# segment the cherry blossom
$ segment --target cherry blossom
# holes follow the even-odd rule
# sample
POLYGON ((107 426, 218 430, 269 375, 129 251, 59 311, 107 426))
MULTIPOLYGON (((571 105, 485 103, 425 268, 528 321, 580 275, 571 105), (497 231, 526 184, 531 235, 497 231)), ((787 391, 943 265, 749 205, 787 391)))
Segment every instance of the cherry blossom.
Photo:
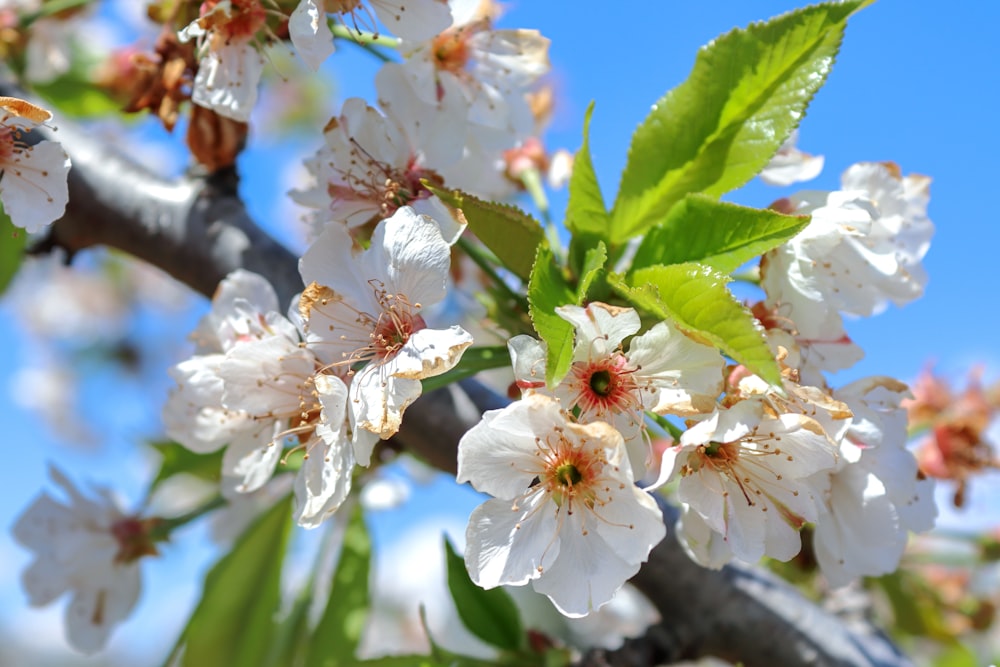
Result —
POLYGON ((342 369, 350 379, 348 406, 358 462, 367 466, 374 440, 363 446, 358 441, 373 434, 384 439, 398 432, 404 411, 422 392, 420 380, 444 373, 458 363, 464 350, 473 343, 470 335, 456 324, 447 329, 428 329, 423 316, 425 309, 444 299, 450 262, 450 249, 434 219, 416 214, 412 208, 403 207, 377 225, 368 248, 358 252, 345 228, 337 225, 329 226, 301 258, 300 271, 307 286, 299 302, 308 344, 326 369, 342 369))
POLYGON ((18 542, 35 553, 35 559, 22 575, 22 583, 32 606, 46 606, 66 593, 72 594, 65 616, 67 639, 77 650, 90 654, 103 649, 114 626, 127 619, 138 599, 141 585, 138 559, 145 555, 156 555, 156 549, 148 538, 151 521, 125 514, 107 490, 99 489, 95 498, 84 495, 56 467, 50 467, 50 478, 65 493, 68 503, 57 500, 43 492, 19 517, 13 528, 13 535, 18 542))
POLYGON ((457 481, 471 483, 477 490, 495 496, 473 511, 467 530, 465 560, 473 581, 484 588, 531 583, 535 590, 548 596, 563 615, 582 617, 606 604, 647 558, 650 550, 666 535, 661 513, 652 497, 635 486, 620 433, 605 422, 571 423, 554 398, 534 393, 503 409, 485 412, 482 421, 470 430, 459 442, 457 481))
MULTIPOLYGON (((306 453, 295 483, 296 505, 295 516, 300 526, 315 527, 339 508, 350 491, 355 458, 347 421, 346 386, 340 376, 320 371, 320 365, 310 347, 303 345, 298 326, 273 310, 278 302, 271 286, 258 275, 238 270, 224 280, 213 300, 213 308, 195 331, 200 353, 170 369, 178 384, 163 412, 168 434, 194 452, 211 452, 226 446, 223 461, 223 492, 252 493, 270 480, 279 461, 287 454, 285 443, 306 453)), ((375 444, 363 439, 367 448, 375 444)))
POLYGON ((14 225, 25 229, 30 233, 37 232, 63 215, 68 199, 67 179, 71 160, 58 143, 46 140, 30 145, 23 135, 53 118, 51 113, 26 101, 10 97, 0 97, 0 190, 0 198, 4 210, 14 225))
POLYGON ((182 42, 197 39, 200 56, 199 65, 192 92, 192 102, 236 121, 247 121, 256 102, 258 84, 263 71, 264 60, 255 43, 259 31, 266 28, 267 12, 258 0, 208 0, 201 5, 201 16, 178 33, 182 42))
POLYGON ((909 392, 903 383, 884 377, 869 377, 854 382, 837 391, 835 395, 851 407, 854 417, 841 445, 841 457, 837 468, 829 472, 830 486, 821 514, 816 523, 814 546, 818 562, 830 585, 840 586, 861 575, 876 576, 892 572, 897 568, 910 531, 921 532, 933 528, 937 512, 933 496, 933 481, 919 474, 916 458, 906 447, 907 433, 906 410, 900 405, 909 392))
MULTIPOLYGON (((553 391, 567 411, 576 411, 580 422, 607 421, 623 434, 635 477, 642 480, 650 463, 650 449, 644 435, 644 412, 648 410, 660 414, 695 415, 712 411, 723 384, 723 359, 716 349, 693 341, 668 322, 658 323, 642 335, 632 338, 627 352, 622 349, 624 340, 640 330, 640 320, 636 310, 594 302, 585 307, 563 306, 556 309, 557 314, 574 325, 576 333, 573 361, 567 376, 553 391)), ((517 386, 527 393, 545 389, 545 353, 543 345, 532 337, 515 336, 509 343, 517 386)))
MULTIPOLYGON (((766 255, 762 261, 762 285, 767 293, 769 304, 784 305, 794 311, 783 313, 800 328, 828 323, 830 311, 841 311, 860 316, 869 316, 885 309, 889 301, 902 305, 920 296, 927 280, 921 262, 928 248, 933 226, 926 214, 929 180, 921 176, 902 177, 896 165, 877 163, 859 163, 846 170, 842 177, 843 190, 832 192, 802 192, 779 207, 798 214, 810 214, 812 218, 808 226, 789 242, 766 255)), ((804 331, 805 338, 814 337, 812 331, 804 331)), ((818 332, 828 340, 829 332, 818 332)))
MULTIPOLYGON (((390 217, 401 206, 411 206, 419 213, 430 215, 441 224, 445 239, 451 242, 463 229, 445 206, 420 182, 424 179, 441 184, 441 178, 428 164, 425 154, 418 145, 417 126, 422 125, 412 114, 405 123, 390 114, 385 116, 359 98, 351 98, 345 102, 340 116, 330 120, 324 131, 325 145, 305 164, 316 182, 307 189, 290 193, 298 203, 317 210, 308 216, 316 237, 327 224, 340 223, 352 228, 390 217)), ((446 125, 457 120, 454 116, 436 114, 442 133, 447 132, 446 125)))
MULTIPOLYGON (((805 523, 816 520, 824 490, 812 476, 819 471, 832 468, 837 461, 835 448, 818 422, 802 414, 771 414, 760 399, 746 399, 727 409, 720 409, 710 417, 693 425, 681 437, 680 443, 664 452, 664 467, 672 469, 671 479, 678 479, 677 498, 699 516, 700 521, 689 525, 682 517, 680 538, 709 549, 688 548, 695 557, 719 552, 699 529, 702 523, 723 539, 734 557, 752 563, 765 555, 788 561, 801 547, 798 531, 805 523)), ((700 561, 703 565, 719 566, 718 557, 700 561)))
POLYGON ((466 159, 442 172, 448 182, 455 186, 479 191, 474 184, 465 182, 469 171, 477 166, 501 157, 500 153, 532 133, 534 119, 525 95, 529 87, 550 68, 547 54, 549 41, 534 30, 493 30, 492 3, 484 3, 485 11, 478 0, 453 0, 450 4, 454 21, 449 29, 426 41, 403 40, 401 48, 407 60, 382 66, 386 70, 395 70, 395 76, 407 80, 422 103, 433 107, 449 96, 458 98, 458 102, 464 109, 464 128, 454 130, 465 139, 466 159))

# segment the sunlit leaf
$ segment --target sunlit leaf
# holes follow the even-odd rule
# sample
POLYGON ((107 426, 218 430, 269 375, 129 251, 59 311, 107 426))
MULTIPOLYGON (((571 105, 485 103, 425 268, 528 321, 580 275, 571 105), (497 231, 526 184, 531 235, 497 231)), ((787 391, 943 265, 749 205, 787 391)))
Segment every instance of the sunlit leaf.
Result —
POLYGON ((650 266, 634 272, 627 283, 618 276, 610 276, 609 281, 614 289, 637 308, 662 319, 669 319, 686 331, 706 340, 772 384, 780 385, 781 380, 778 365, 767 343, 760 325, 747 308, 734 298, 726 286, 729 279, 711 268, 699 264, 687 263, 667 266, 650 266))
POLYGON ((572 361, 575 330, 572 324, 557 315, 555 309, 560 306, 577 303, 576 293, 569 285, 561 267, 550 250, 544 246, 539 246, 530 278, 528 296, 530 317, 537 333, 547 345, 546 381, 549 386, 553 386, 559 382, 568 370, 572 361))
POLYGON ((632 263, 633 269, 659 264, 675 264, 687 262, 696 262, 710 266, 723 273, 730 273, 745 263, 776 247, 791 238, 809 223, 809 217, 784 215, 768 209, 755 209, 719 201, 704 195, 692 194, 677 203, 670 211, 664 223, 649 230, 638 248, 632 263))
POLYGON ((607 252, 606 247, 603 242, 598 241, 597 245, 587 250, 585 254, 581 269, 581 274, 577 290, 577 295, 576 304, 581 306, 587 298, 587 295, 594 282, 604 269, 605 264, 607 260, 607 252))
POLYGON ((447 205, 458 210, 468 224, 468 229, 490 249, 509 271, 523 280, 527 280, 531 271, 535 250, 543 241, 544 231, 539 222, 515 206, 485 201, 459 190, 447 190, 423 183, 447 205))
POLYGON ((569 192, 566 212, 565 225, 572 235, 570 243, 570 265, 576 268, 579 264, 585 250, 591 248, 598 242, 608 240, 609 217, 593 164, 589 148, 589 130, 594 104, 590 103, 584 118, 583 141, 575 156, 569 184, 569 192))
POLYGON ((210 571, 206 577, 202 596, 182 635, 184 646, 182 665, 186 667, 203 667, 207 665, 239 665, 243 667, 264 666, 275 629, 274 619, 280 607, 280 578, 291 522, 290 496, 277 503, 266 512, 244 533, 231 550, 210 571))
POLYGON ((612 211, 611 242, 621 243, 663 220, 671 207, 688 193, 701 192, 716 197, 744 184, 762 169, 800 121, 813 96, 826 80, 838 52, 848 16, 873 0, 857 0, 845 2, 829 2, 796 10, 767 21, 729 32, 701 48, 688 79, 659 100, 633 136, 618 196, 612 211))

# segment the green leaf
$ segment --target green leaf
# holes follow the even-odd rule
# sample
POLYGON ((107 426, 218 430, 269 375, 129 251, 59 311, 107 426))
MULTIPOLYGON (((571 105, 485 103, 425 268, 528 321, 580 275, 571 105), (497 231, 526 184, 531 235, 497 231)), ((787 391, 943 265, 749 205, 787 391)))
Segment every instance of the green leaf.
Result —
POLYGON ((314 631, 307 655, 306 667, 333 667, 352 666, 358 664, 355 655, 368 613, 369 603, 369 578, 371 554, 371 543, 365 524, 361 505, 357 504, 346 529, 328 603, 322 617, 314 631))
POLYGON ((275 629, 274 619, 280 604, 280 575, 291 523, 290 496, 276 504, 260 517, 241 537, 230 552, 219 561, 206 576, 202 597, 182 634, 185 646, 181 665, 185 667, 203 667, 207 665, 239 665, 243 667, 253 667, 264 664, 275 629))
POLYGON ((551 250, 544 246, 539 246, 530 276, 528 293, 529 305, 529 312, 534 328, 547 345, 546 382, 551 387, 558 383, 568 370, 572 362, 575 332, 574 326, 556 314, 555 309, 560 306, 577 303, 577 295, 568 283, 551 250))
POLYGON ((218 482, 221 478, 221 471, 224 448, 207 454, 196 453, 175 442, 169 441, 149 443, 161 456, 160 468, 150 486, 150 493, 164 481, 174 475, 186 473, 211 482, 218 482))
POLYGON ((44 84, 34 84, 33 89, 57 108, 60 115, 81 118, 94 118, 120 112, 122 105, 99 88, 89 79, 89 75, 81 71, 72 71, 44 84))
POLYGON ((682 329, 705 339, 770 383, 781 386, 779 367, 765 339, 761 326, 746 307, 739 303, 727 289, 728 277, 708 267, 693 263, 675 265, 646 267, 633 273, 628 285, 615 275, 609 278, 613 288, 639 309, 649 312, 662 319, 670 319, 682 329))
POLYGON ((939 591, 918 573, 899 568, 896 572, 870 580, 882 588, 891 606, 895 632, 946 642, 954 641, 956 637, 954 629, 950 628, 944 617, 945 604, 939 591))
POLYGON ((468 228, 493 252, 506 268, 524 281, 530 276, 535 249, 543 242, 544 232, 539 222, 531 216, 514 206, 481 200, 460 190, 446 190, 425 182, 425 186, 447 205, 459 210, 468 224, 468 228))
POLYGON ((676 204, 670 211, 665 222, 649 231, 640 244, 632 263, 632 270, 656 264, 677 264, 687 262, 697 262, 710 266, 722 273, 730 273, 748 261, 774 248, 791 238, 809 224, 810 216, 789 216, 767 209, 755 209, 722 202, 701 194, 691 194, 676 204))
POLYGON ((449 540, 444 538, 447 566, 448 586, 460 618, 468 630, 485 642, 504 650, 515 651, 524 647, 526 638, 518 610, 509 594, 501 588, 485 590, 474 583, 469 576, 463 558, 456 553, 449 540))
POLYGON ((0 295, 4 292, 16 274, 23 259, 24 251, 27 241, 27 234, 25 230, 14 226, 0 204, 0 295))
POLYGON ((583 233, 590 234, 602 239, 607 239, 608 223, 608 215, 589 150, 589 130, 594 104, 592 101, 584 115, 583 142, 574 159, 572 172, 569 183, 569 191, 565 224, 567 229, 574 234, 583 233))
POLYGON ((802 118, 811 99, 826 80, 840 46, 847 17, 874 0, 855 0, 848 2, 829 2, 789 12, 770 21, 731 31, 701 48, 689 78, 662 98, 634 133, 617 200, 612 210, 611 243, 619 244, 663 220, 672 205, 692 191, 718 196, 740 186, 759 173, 802 118))
POLYGON ((301 664, 300 657, 304 655, 303 649, 307 644, 309 636, 309 612, 313 599, 314 579, 311 575, 301 590, 288 614, 277 627, 273 638, 268 650, 268 658, 262 663, 268 667, 288 667, 301 664))
POLYGON ((607 250, 604 242, 598 241, 596 246, 591 248, 586 251, 583 263, 581 269, 581 275, 577 290, 577 295, 576 304, 581 305, 586 301, 588 292, 596 279, 604 269, 604 266, 607 260, 607 250))
POLYGON ((948 646, 940 653, 936 656, 931 664, 934 667, 981 667, 984 663, 980 661, 975 651, 957 641, 948 646))
POLYGON ((482 346, 467 349, 463 354, 459 363, 448 372, 421 380, 423 392, 428 392, 477 374, 481 371, 510 366, 509 352, 506 346, 482 346))

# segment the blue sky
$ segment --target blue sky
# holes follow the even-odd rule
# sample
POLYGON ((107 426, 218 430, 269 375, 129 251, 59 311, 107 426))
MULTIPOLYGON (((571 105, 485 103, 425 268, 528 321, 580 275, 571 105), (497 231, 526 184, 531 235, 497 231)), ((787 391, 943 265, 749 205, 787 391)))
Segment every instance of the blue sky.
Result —
MULTIPOLYGON (((997 4, 882 0, 853 18, 834 71, 801 124, 800 147, 826 156, 825 172, 809 188, 836 189, 841 171, 857 160, 894 160, 906 172, 932 176, 930 216, 938 228, 925 264, 931 279, 924 299, 868 320, 848 323, 848 332, 867 352, 859 366, 834 378, 838 384, 863 375, 882 374, 911 380, 928 360, 936 360, 938 370, 957 377, 975 363, 984 363, 993 379, 1000 373, 1000 315, 989 289, 1000 241, 992 197, 997 191, 994 163, 1000 149, 997 114, 1000 47, 994 33, 1000 16, 997 4)), ((570 3, 521 0, 511 4, 503 26, 537 28, 552 39, 552 77, 560 100, 547 142, 550 147, 577 148, 586 104, 597 101, 591 129, 592 152, 606 198, 613 197, 631 133, 657 98, 686 77, 699 46, 728 29, 797 7, 794 2, 752 1, 570 3)), ((88 478, 119 487, 136 500, 151 463, 133 447, 136 439, 156 433, 156 408, 134 397, 161 399, 170 383, 161 372, 171 360, 166 356, 152 361, 148 379, 113 377, 88 383, 82 403, 95 413, 104 445, 93 450, 67 449, 31 416, 15 408, 4 382, 0 383, 0 423, 7 424, 7 460, 0 470, 0 525, 9 526, 45 481, 45 460, 57 460, 75 479, 88 478)), ((120 630, 111 647, 126 651, 141 646, 143 637, 169 635, 180 626, 211 554, 207 547, 174 547, 163 559, 146 564, 148 588, 135 619, 120 630)), ((282 196, 288 185, 274 167, 275 161, 300 160, 319 144, 319 136, 295 142, 253 144, 242 162, 245 196, 256 217, 273 229, 290 222, 282 196)), ((0 540, 0 630, 19 632, 29 627, 49 627, 60 611, 27 611, 15 577, 28 558, 4 533, 0 540)), ((341 94, 327 101, 331 113, 345 96, 372 96, 370 78, 376 67, 346 46, 327 64, 341 94)), ((9 309, 0 308, 0 380, 10 379, 23 360, 36 352, 12 325, 9 309)), ((429 511, 448 503, 441 483, 401 512, 385 515, 376 526, 380 539, 388 540, 412 520, 413 511, 429 511)), ((743 204, 762 206, 796 189, 772 189, 754 182, 728 198, 743 204)), ((974 491, 972 512, 982 520, 988 494, 974 491)), ((475 500, 465 493, 459 502, 471 507, 475 500)))

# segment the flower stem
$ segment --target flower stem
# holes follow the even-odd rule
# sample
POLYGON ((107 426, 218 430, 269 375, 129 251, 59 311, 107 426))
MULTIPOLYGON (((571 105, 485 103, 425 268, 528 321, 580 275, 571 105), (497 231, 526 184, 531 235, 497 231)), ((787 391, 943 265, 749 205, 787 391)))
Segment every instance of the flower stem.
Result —
POLYGON ((646 412, 647 416, 651 418, 654 422, 670 435, 678 443, 683 432, 681 429, 663 416, 650 412, 646 412))
POLYGON ((178 517, 161 519, 150 533, 150 537, 152 542, 167 541, 174 530, 183 526, 229 503, 228 501, 219 494, 202 505, 178 517))
POLYGON ((352 29, 341 23, 331 22, 330 27, 331 31, 335 39, 344 39, 352 41, 363 46, 375 46, 391 48, 398 48, 400 41, 398 38, 362 31, 352 29))
POLYGON ((35 12, 21 16, 20 28, 26 28, 39 19, 54 15, 60 12, 82 6, 90 4, 93 0, 48 0, 40 9, 35 12))
POLYGON ((536 167, 532 167, 523 170, 520 175, 520 179, 526 190, 532 198, 535 205, 547 225, 552 225, 549 202, 542 183, 540 171, 536 167))

